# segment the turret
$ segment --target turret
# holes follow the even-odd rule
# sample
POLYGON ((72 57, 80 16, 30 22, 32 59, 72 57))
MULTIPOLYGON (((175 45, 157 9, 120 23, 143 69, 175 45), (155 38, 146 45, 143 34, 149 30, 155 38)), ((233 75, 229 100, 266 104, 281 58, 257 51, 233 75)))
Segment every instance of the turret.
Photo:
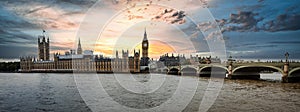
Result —
POLYGON ((49 60, 50 54, 49 55, 50 51, 49 49, 50 49, 49 45, 50 41, 49 40, 49 36, 46 43, 45 34, 45 30, 43 30, 43 35, 38 36, 38 60, 42 60, 45 61, 49 60), (40 40, 42 37, 42 41, 40 40))
POLYGON ((119 58, 117 49, 116 51, 116 58, 118 59, 119 58))
POLYGON ((81 49, 80 37, 79 39, 78 44, 77 48, 78 46, 77 50, 77 54, 82 54, 82 47, 81 49))
POLYGON ((45 40, 45 36, 43 36, 42 42, 47 42, 45 40))

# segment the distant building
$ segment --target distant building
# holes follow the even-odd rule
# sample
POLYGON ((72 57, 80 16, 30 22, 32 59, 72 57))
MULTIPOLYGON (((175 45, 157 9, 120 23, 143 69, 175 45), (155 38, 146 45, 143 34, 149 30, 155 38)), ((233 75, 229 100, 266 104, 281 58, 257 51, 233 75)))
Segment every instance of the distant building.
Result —
POLYGON ((178 54, 178 56, 174 56, 172 53, 172 56, 169 56, 168 53, 167 54, 160 56, 159 61, 163 63, 165 67, 166 66, 179 66, 180 64, 180 58, 178 54))
POLYGON ((75 54, 75 50, 66 51, 64 55, 62 55, 59 53, 54 53, 53 60, 49 60, 49 37, 47 42, 45 41, 45 37, 44 35, 41 43, 38 37, 38 48, 39 58, 37 59, 30 57, 20 57, 20 71, 23 72, 77 72, 75 71, 82 72, 140 72, 141 66, 141 62, 143 65, 147 65, 147 60, 144 60, 148 58, 148 40, 143 40, 143 44, 147 43, 147 46, 143 47, 143 62, 140 61, 140 51, 137 52, 134 50, 133 56, 129 56, 129 52, 122 50, 122 58, 119 58, 119 53, 120 52, 116 51, 116 58, 108 58, 101 55, 93 55, 93 51, 89 50, 82 51, 80 40, 80 38, 78 42, 77 54, 75 54))
POLYGON ((199 56, 198 55, 194 56, 190 55, 190 63, 193 64, 198 64, 199 62, 199 56))
POLYGON ((199 63, 202 64, 206 64, 217 63, 221 63, 221 59, 217 57, 213 58, 210 56, 208 57, 199 57, 199 63))
POLYGON ((167 53, 163 55, 161 57, 160 55, 159 62, 162 62, 164 66, 178 66, 191 64, 190 59, 187 59, 183 53, 183 55, 179 55, 179 54, 176 56, 174 56, 173 52, 171 56, 170 57, 168 53, 167 53))

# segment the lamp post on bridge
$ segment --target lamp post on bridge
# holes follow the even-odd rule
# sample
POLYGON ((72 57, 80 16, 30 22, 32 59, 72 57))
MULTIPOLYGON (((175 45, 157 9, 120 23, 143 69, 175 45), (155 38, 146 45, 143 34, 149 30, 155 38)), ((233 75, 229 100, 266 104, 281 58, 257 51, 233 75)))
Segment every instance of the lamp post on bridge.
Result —
POLYGON ((288 61, 289 53, 287 52, 285 53, 286 63, 288 63, 288 61))

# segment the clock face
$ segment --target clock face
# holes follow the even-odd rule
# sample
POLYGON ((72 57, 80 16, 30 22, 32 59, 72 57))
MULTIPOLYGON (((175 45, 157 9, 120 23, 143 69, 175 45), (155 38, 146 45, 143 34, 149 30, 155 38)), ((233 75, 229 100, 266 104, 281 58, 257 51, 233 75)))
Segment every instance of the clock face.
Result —
POLYGON ((144 43, 143 46, 146 47, 147 47, 147 43, 144 43))

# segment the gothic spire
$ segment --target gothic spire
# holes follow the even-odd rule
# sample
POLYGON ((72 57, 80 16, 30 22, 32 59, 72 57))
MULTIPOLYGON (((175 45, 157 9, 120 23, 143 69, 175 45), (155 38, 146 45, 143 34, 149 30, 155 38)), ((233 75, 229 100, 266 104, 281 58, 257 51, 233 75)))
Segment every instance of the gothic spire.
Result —
POLYGON ((78 47, 80 46, 81 48, 80 38, 79 36, 78 47))
POLYGON ((147 36, 146 27, 144 31, 144 36, 143 41, 149 40, 147 38, 147 36))
POLYGON ((77 54, 82 54, 82 50, 80 40, 80 38, 79 38, 77 51, 77 54))

